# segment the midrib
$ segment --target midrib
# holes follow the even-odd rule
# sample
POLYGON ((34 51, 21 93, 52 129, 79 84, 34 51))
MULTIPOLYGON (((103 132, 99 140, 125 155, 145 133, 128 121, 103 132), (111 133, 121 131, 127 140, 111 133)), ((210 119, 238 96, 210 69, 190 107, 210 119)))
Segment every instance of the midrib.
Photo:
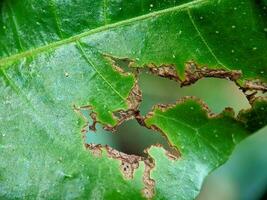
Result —
POLYGON ((5 65, 10 62, 11 62, 30 56, 32 56, 45 51, 48 50, 53 49, 59 46, 70 43, 75 42, 84 37, 97 33, 107 30, 126 25, 128 25, 134 22, 143 20, 148 18, 155 17, 165 14, 169 12, 177 11, 190 8, 211 1, 209 0, 196 0, 191 2, 182 4, 178 6, 173 7, 157 11, 147 14, 129 19, 123 20, 119 22, 114 23, 105 25, 73 36, 59 41, 53 42, 52 43, 29 50, 0 59, 0 67, 5 65))

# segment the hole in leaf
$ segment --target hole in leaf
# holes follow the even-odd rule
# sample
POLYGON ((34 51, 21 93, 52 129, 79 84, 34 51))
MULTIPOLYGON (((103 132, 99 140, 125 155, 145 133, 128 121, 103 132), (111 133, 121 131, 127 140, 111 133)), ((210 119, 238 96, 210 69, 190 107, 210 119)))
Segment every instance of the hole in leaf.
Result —
POLYGON ((163 104, 174 103, 178 99, 185 96, 195 96, 204 101, 208 105, 212 112, 217 114, 223 111, 227 107, 233 108, 236 114, 241 110, 250 108, 250 105, 247 99, 240 89, 238 88, 234 82, 228 80, 216 78, 205 78, 198 81, 195 84, 181 88, 177 82, 168 80, 168 79, 160 77, 145 73, 141 73, 139 77, 139 84, 143 93, 143 99, 140 110, 143 116, 149 111, 150 111, 152 106, 159 103, 163 104))
POLYGON ((116 132, 112 133, 104 130, 98 124, 97 129, 97 133, 92 132, 88 131, 86 135, 86 141, 89 145, 91 143, 104 145, 108 145, 113 148, 127 154, 132 154, 141 156, 145 156, 144 150, 154 144, 161 144, 166 150, 171 151, 171 148, 168 143, 166 139, 159 133, 141 126, 140 126, 136 120, 130 120, 125 122, 120 126, 116 132))
MULTIPOLYGON (((181 88, 178 83, 165 78, 160 77, 145 73, 141 73, 138 80, 143 96, 140 111, 143 116, 147 114, 155 104, 175 103, 177 99, 186 96, 195 96, 203 100, 209 107, 213 113, 219 113, 224 110, 225 107, 232 107, 237 114, 242 109, 250 108, 250 105, 245 96, 239 89, 234 82, 227 80, 215 78, 208 78, 202 79, 192 85, 181 88)), ((102 129, 100 125, 97 126, 97 133, 91 132, 87 132, 86 137, 86 143, 91 144, 91 143, 95 144, 108 145, 115 149, 124 153, 144 156, 144 149, 154 144, 161 144, 167 151, 172 151, 167 141, 167 139, 158 132, 146 128, 141 126, 134 120, 129 120, 122 124, 115 133, 111 133, 102 129)))

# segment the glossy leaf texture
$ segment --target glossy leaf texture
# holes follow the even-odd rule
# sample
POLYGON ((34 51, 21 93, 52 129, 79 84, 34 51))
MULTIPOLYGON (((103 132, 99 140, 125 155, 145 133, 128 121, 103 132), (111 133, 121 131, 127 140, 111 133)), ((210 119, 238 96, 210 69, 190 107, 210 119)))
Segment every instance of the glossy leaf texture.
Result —
MULTIPOLYGON (((241 81, 256 80, 266 82, 267 44, 266 1, 197 0, 193 1, 185 0, 180 1, 170 0, 105 1, 91 0, 63 1, 55 0, 50 1, 38 0, 2 0, 0 4, 0 147, 0 197, 6 199, 85 199, 89 198, 120 199, 143 199, 141 192, 143 186, 141 175, 144 170, 142 164, 135 174, 134 179, 130 181, 124 180, 119 170, 119 161, 111 159, 105 154, 100 158, 96 158, 84 149, 81 131, 85 123, 82 117, 75 112, 75 108, 89 105, 97 115, 97 120, 106 125, 115 126, 118 122, 113 113, 119 110, 128 110, 131 106, 127 100, 136 80, 132 73, 119 73, 106 57, 127 58, 134 64, 130 67, 144 67, 149 64, 160 65, 175 65, 181 80, 185 78, 185 62, 193 60, 200 65, 211 69, 242 70, 241 81)), ((152 148, 150 152, 156 163, 156 167, 152 175, 156 182, 156 199, 193 199, 197 194, 204 177, 214 168, 225 162, 236 142, 265 125, 265 121, 249 130, 252 114, 244 113, 239 121, 226 114, 210 119, 197 101, 190 101, 166 111, 156 110, 154 115, 147 120, 147 125, 153 125, 161 129, 168 137, 170 141, 181 153, 181 160, 169 161, 159 149, 152 148), (218 126, 218 140, 210 133, 198 128, 200 122, 206 125, 208 130, 215 130, 214 126, 218 126), (208 143, 225 149, 224 153, 215 151, 208 143), (175 180, 180 182, 167 187, 173 178, 178 176, 184 176, 175 180), (184 122, 175 123, 181 120, 176 111, 184 113, 184 122), (192 170, 192 178, 185 175, 184 170, 192 170), (232 127, 230 134, 224 130, 225 126, 232 127), (178 130, 184 132, 182 137, 176 135, 178 130), (196 116, 196 121, 192 120, 188 113, 196 116), (187 104, 192 104, 195 111, 191 111, 187 104), (177 192, 178 184, 180 192, 177 192), (199 145, 203 146, 200 151, 199 145)))
POLYGON ((265 119, 267 107, 266 101, 256 101, 253 105, 253 109, 244 112, 243 120, 247 121, 245 124, 234 118, 233 111, 228 109, 219 115, 212 115, 203 103, 191 98, 182 100, 175 105, 163 106, 156 106, 153 111, 146 120, 146 124, 153 129, 158 130, 166 135, 171 144, 179 149, 181 155, 179 159, 173 161, 164 156, 163 151, 153 147, 148 151, 155 160, 156 169, 152 172, 152 176, 157 182, 156 186, 157 196, 160 199, 194 199, 198 194, 204 179, 210 172, 227 161, 234 147, 249 134, 256 132, 261 127, 266 124, 265 119), (261 110, 265 113, 256 119, 263 125, 255 129, 255 125, 246 123, 252 118, 251 117, 257 110, 261 110))
POLYGON ((33 57, 48 52, 52 53, 62 47, 66 49, 70 45, 78 41, 86 44, 96 51, 116 57, 128 58, 134 60, 137 66, 153 63, 158 65, 165 64, 175 64, 182 78, 184 74, 184 63, 191 60, 211 68, 218 68, 228 70, 242 70, 243 79, 260 79, 266 82, 266 60, 267 44, 266 40, 267 26, 266 2, 264 0, 256 1, 252 0, 248 1, 227 0, 219 1, 205 0, 185 1, 154 1, 150 0, 144 1, 79 1, 73 3, 69 2, 55 1, 48 3, 44 1, 37 1, 31 2, 24 0, 22 1, 2 1, 1 6, 2 17, 0 23, 1 58, 0 62, 1 66, 25 59, 29 60, 33 57))

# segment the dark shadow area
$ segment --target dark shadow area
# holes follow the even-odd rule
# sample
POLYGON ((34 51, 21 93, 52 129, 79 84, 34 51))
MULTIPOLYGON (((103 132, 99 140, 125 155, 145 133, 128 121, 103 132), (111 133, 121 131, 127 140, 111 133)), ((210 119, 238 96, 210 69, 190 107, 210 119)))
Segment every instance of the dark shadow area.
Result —
POLYGON ((266 186, 266 190, 262 197, 261 196, 260 200, 267 200, 267 184, 266 186))

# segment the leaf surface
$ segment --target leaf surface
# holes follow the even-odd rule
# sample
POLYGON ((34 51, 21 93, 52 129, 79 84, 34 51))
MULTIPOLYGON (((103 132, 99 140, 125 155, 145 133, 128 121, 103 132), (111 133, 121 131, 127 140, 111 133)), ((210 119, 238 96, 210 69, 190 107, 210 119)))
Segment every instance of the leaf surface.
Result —
MULTIPOLYGON (((259 130, 250 124, 246 126, 241 122, 234 119, 232 111, 226 110, 218 116, 210 116, 209 112, 202 103, 193 99, 185 99, 184 101, 166 108, 161 106, 155 107, 153 113, 146 119, 146 123, 151 129, 159 130, 166 135, 172 146, 177 147, 181 154, 179 159, 175 160, 171 160, 164 156, 164 151, 154 147, 148 151, 155 160, 155 169, 152 173, 152 177, 157 181, 156 188, 158 199, 194 199, 198 194, 204 179, 210 172, 227 161, 234 147, 249 134, 259 130)), ((251 116, 258 110, 266 110, 266 102, 258 101, 253 104, 253 109, 245 112, 247 116, 243 116, 245 121, 250 120, 251 116)), ((258 118, 259 121, 263 122, 265 114, 258 118)))
MULTIPOLYGON (((181 79, 185 78, 185 62, 192 60, 199 64, 212 69, 235 70, 242 70, 243 75, 240 80, 258 79, 266 83, 267 44, 266 35, 266 1, 259 4, 254 1, 243 2, 226 0, 222 1, 203 0, 187 1, 106 1, 53 1, 5 0, 0 2, 0 131, 0 197, 6 199, 84 199, 88 198, 121 199, 143 199, 141 192, 143 185, 141 178, 143 169, 143 165, 138 169, 132 182, 124 179, 119 171, 119 161, 111 159, 104 153, 103 158, 96 158, 84 149, 81 131, 85 123, 81 116, 75 112, 74 107, 90 105, 97 116, 97 120, 103 124, 114 126, 119 122, 112 113, 119 110, 126 110, 130 108, 128 97, 135 83, 134 74, 122 74, 115 70, 106 55, 116 58, 127 58, 133 61, 135 67, 141 67, 151 64, 159 65, 170 64, 175 65, 181 79)), ((220 119, 210 119, 197 103, 191 102, 197 111, 192 113, 210 129, 218 123, 219 130, 224 124, 237 132, 231 133, 220 130, 220 136, 224 142, 219 143, 208 134, 208 142, 199 135, 194 139, 196 121, 177 123, 181 118, 174 113, 169 113, 175 119, 161 118, 159 110, 147 123, 161 128, 167 135, 172 144, 181 151, 182 159, 174 162, 168 166, 164 163, 167 158, 157 149, 152 148, 151 153, 158 167, 152 175, 156 182, 156 198, 174 199, 179 198, 191 199, 197 195, 203 179, 207 173, 224 162, 235 144, 233 137, 238 141, 253 131, 241 126, 239 121, 223 114, 220 119), (178 185, 182 184, 181 193, 169 193, 170 187, 165 187, 170 176, 166 173, 165 182, 159 173, 170 170, 178 176, 183 176, 192 165, 192 180, 185 176, 178 185), (186 138, 177 139, 172 129, 183 131, 186 138), (222 146, 224 153, 214 151, 209 142, 217 149, 222 146), (198 178, 199 169, 204 174, 198 178), (185 196, 187 191, 193 191, 189 196, 185 196), (189 149, 195 149, 196 153, 191 153, 189 149), (198 143, 188 142, 193 139, 198 143), (165 124, 171 121, 170 127, 165 124), (206 154, 207 162, 202 155, 206 154), (186 150, 181 150, 183 144, 186 150), (204 145, 202 150, 198 145, 204 145)), ((183 104, 174 109, 182 109, 186 119, 191 110, 183 104)), ((259 125, 265 126, 265 122, 259 125)))

